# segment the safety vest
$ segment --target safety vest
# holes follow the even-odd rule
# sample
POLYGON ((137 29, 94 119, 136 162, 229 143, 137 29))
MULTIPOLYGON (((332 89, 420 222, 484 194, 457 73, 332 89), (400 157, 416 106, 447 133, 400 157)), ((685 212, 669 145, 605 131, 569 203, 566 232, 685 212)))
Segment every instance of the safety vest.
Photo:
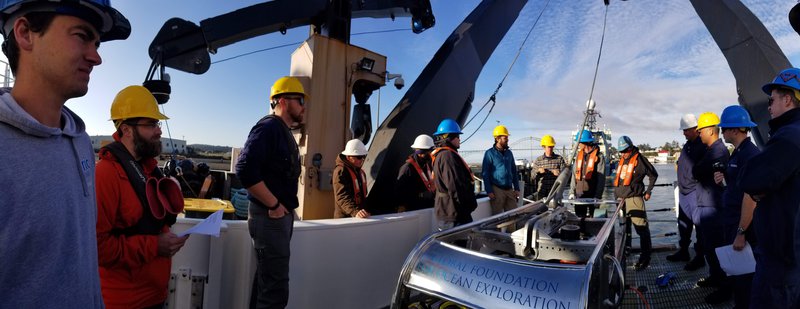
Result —
POLYGON ((576 165, 575 176, 575 180, 578 181, 585 179, 586 180, 591 180, 593 172, 594 172, 595 164, 598 158, 597 155, 599 151, 599 148, 594 148, 589 154, 589 158, 586 164, 586 171, 583 170, 584 156, 585 155, 583 149, 580 150, 577 156, 576 165))
POLYGON ((427 165, 425 171, 423 171, 419 164, 414 159, 412 154, 406 161, 408 163, 412 165, 415 169, 420 178, 428 191, 433 192, 435 191, 435 188, 432 179, 431 175, 432 173, 429 167, 427 165))
MULTIPOLYGON (((458 155, 457 151, 447 146, 442 146, 437 148, 431 153, 432 159, 432 166, 435 161, 436 157, 436 156, 440 151, 445 150, 454 152, 461 160, 464 165, 466 169, 469 173, 471 177, 470 178, 470 182, 474 184, 474 176, 469 166, 460 155, 458 155)), ((435 179, 435 175, 433 172, 432 175, 431 179, 435 179)))
POLYGON ((621 160, 621 164, 618 168, 614 182, 614 186, 619 186, 619 180, 623 178, 623 186, 629 186, 633 177, 633 172, 635 168, 638 164, 638 159, 639 153, 637 152, 626 161, 623 157, 621 160))
POLYGON ((362 205, 362 201, 366 196, 367 192, 365 191, 367 186, 365 173, 363 170, 359 170, 360 174, 359 173, 361 183, 363 186, 359 185, 359 179, 357 179, 354 170, 345 164, 340 164, 340 166, 344 167, 349 173, 353 182, 354 193, 354 197, 356 205, 360 206, 362 205))

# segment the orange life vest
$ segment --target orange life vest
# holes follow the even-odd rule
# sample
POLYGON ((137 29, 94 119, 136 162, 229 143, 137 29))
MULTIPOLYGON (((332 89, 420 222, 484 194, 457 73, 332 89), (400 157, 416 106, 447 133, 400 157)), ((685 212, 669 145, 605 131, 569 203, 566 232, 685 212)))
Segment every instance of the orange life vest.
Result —
POLYGON ((428 191, 432 192, 436 191, 431 177, 432 173, 430 167, 426 166, 426 170, 424 172, 420 165, 414 159, 412 154, 406 161, 412 165, 415 169, 420 178, 428 191))
POLYGON ((586 163, 586 167, 585 172, 583 168, 584 158, 585 155, 583 149, 580 150, 577 156, 576 163, 575 176, 575 180, 578 181, 585 179, 586 180, 591 180, 595 167, 598 157, 599 148, 594 148, 589 154, 589 158, 586 163))
MULTIPOLYGON (((464 165, 466 169, 469 173, 471 177, 470 178, 470 182, 474 184, 474 176, 469 166, 463 158, 453 149, 447 146, 442 146, 437 148, 431 153, 432 159, 432 166, 435 161, 436 156, 440 151, 445 150, 454 152, 461 160, 464 165)), ((432 172, 432 181, 435 177, 435 176, 432 172)))
POLYGON ((635 168, 638 164, 638 159, 639 153, 637 152, 628 159, 626 162, 624 158, 621 159, 621 164, 618 168, 614 182, 614 186, 619 186, 619 180, 623 178, 623 186, 629 186, 633 177, 633 172, 635 168))
POLYGON ((366 190, 367 185, 365 173, 363 170, 359 170, 360 174, 359 174, 362 186, 360 186, 357 178, 353 169, 344 163, 343 165, 340 165, 345 168, 349 173, 353 182, 354 198, 356 205, 360 206, 362 205, 362 201, 366 196, 367 193, 366 190))

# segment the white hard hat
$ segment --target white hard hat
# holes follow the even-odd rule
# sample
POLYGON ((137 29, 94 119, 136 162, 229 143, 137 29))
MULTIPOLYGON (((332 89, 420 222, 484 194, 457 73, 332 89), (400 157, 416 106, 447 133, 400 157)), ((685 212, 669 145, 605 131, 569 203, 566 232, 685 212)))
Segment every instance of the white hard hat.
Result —
POLYGON ((361 140, 357 139, 352 139, 346 143, 345 149, 341 153, 342 155, 349 156, 363 156, 367 155, 367 150, 365 146, 361 140))
POLYGON ((430 149, 434 147, 434 143, 432 138, 427 135, 423 134, 416 137, 413 144, 410 147, 414 149, 430 149))
POLYGON ((695 115, 693 114, 686 114, 681 118, 680 123, 680 130, 684 130, 692 128, 697 127, 697 119, 695 115))

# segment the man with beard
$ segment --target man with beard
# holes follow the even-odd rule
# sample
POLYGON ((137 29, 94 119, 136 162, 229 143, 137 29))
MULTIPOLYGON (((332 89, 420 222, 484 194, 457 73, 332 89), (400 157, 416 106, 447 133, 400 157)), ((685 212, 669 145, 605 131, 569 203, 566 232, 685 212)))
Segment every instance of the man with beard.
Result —
POLYGON ((27 0, 23 1, 3 1, 0 5, 0 31, 5 39, 2 48, 15 79, 13 88, 0 88, 0 163, 0 187, 2 191, 0 225, 0 260, 3 268, 0 273, 0 308, 103 308, 97 265, 96 220, 94 153, 82 119, 65 106, 66 100, 84 96, 87 92, 92 69, 103 62, 97 49, 100 43, 128 38, 131 29, 129 21, 106 0, 66 1, 27 0))
POLYGON ((398 211, 400 212, 431 208, 434 206, 434 200, 435 188, 432 180, 431 159, 430 154, 434 147, 433 139, 429 135, 422 134, 417 137, 411 147, 415 151, 407 159, 404 165, 400 168, 397 180, 396 197, 399 202, 398 211))
POLYGON ((135 85, 127 87, 118 93, 111 106, 111 117, 117 130, 113 135, 115 141, 100 149, 96 172, 96 192, 98 213, 96 229, 102 294, 107 308, 162 308, 167 297, 172 256, 183 246, 189 235, 179 238, 168 229, 175 221, 176 215, 184 206, 178 183, 171 178, 164 178, 157 166, 156 158, 161 152, 161 120, 169 119, 158 111, 156 99, 145 87, 135 85))
POLYGON ((533 187, 535 191, 534 200, 542 199, 547 197, 556 181, 559 174, 566 164, 562 156, 554 153, 554 148, 556 144, 554 138, 550 135, 544 135, 541 139, 541 145, 544 150, 544 154, 536 158, 533 167, 533 187))
POLYGON ((513 154, 508 145, 509 132, 505 126, 499 125, 493 131, 493 135, 495 142, 492 148, 485 151, 482 166, 482 177, 485 189, 490 199, 491 209, 492 216, 516 208, 520 191, 517 171, 513 154))
POLYGON ((289 292, 289 276, 290 242, 295 214, 294 210, 300 205, 297 196, 300 172, 299 149, 289 127, 302 124, 305 108, 305 92, 300 80, 294 77, 281 77, 271 87, 270 102, 273 113, 262 118, 251 130, 236 164, 236 172, 242 184, 248 190, 250 202, 248 224, 257 258, 257 266, 251 298, 251 307, 262 308, 285 308, 288 302, 289 292))
POLYGON ((432 153, 433 161, 433 170, 434 184, 436 188, 435 203, 435 213, 439 229, 443 230, 472 222, 471 213, 477 208, 477 204, 474 193, 474 182, 473 175, 469 167, 457 151, 460 146, 461 127, 452 119, 445 119, 440 123, 434 136, 434 142, 437 147, 432 153))

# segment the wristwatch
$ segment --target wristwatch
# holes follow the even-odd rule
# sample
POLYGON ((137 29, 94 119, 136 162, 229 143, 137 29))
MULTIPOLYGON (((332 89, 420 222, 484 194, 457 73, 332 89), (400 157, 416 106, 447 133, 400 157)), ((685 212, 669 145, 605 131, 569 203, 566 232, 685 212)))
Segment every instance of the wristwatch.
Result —
POLYGON ((737 229, 737 235, 744 235, 746 231, 746 229, 740 226, 737 229))
POLYGON ((267 206, 266 208, 271 211, 277 210, 280 205, 280 202, 278 201, 276 201, 276 204, 270 207, 271 206, 267 206))

